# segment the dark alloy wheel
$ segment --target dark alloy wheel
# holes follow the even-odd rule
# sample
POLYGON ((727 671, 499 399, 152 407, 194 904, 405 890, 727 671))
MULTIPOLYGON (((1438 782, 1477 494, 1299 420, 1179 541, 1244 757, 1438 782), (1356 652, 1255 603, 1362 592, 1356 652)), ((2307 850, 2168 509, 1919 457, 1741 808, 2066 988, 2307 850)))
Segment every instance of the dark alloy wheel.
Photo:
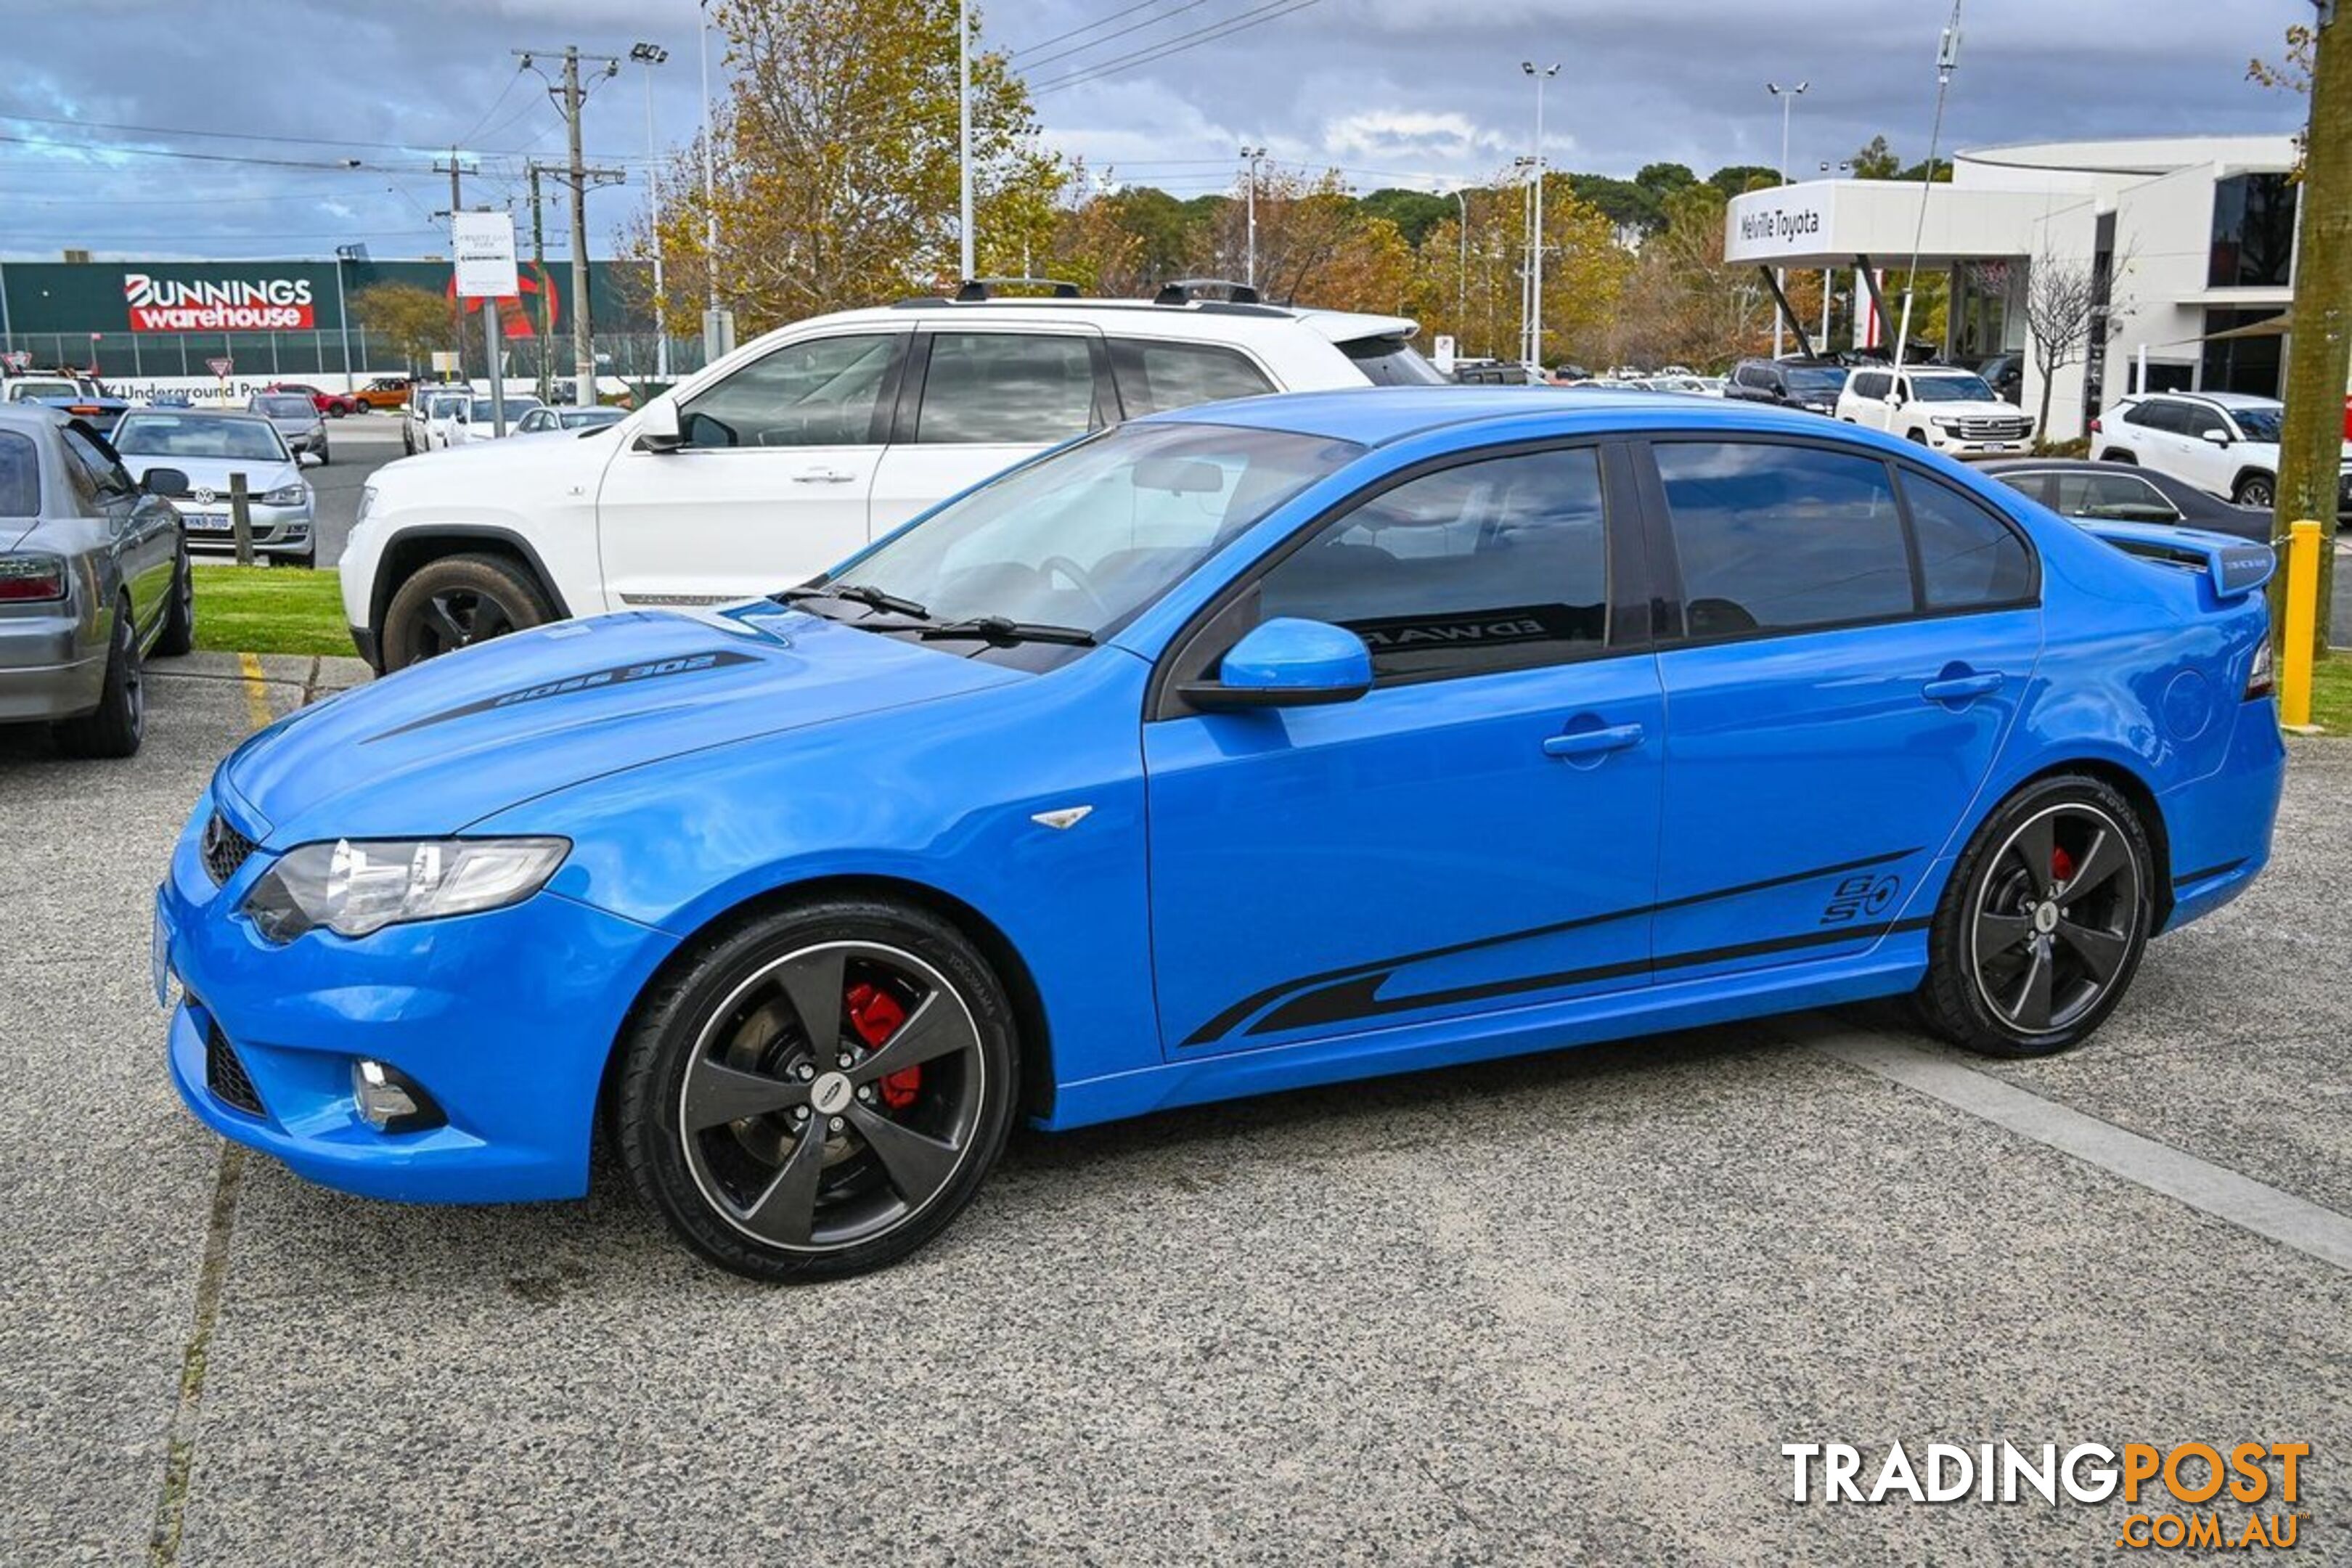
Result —
POLYGON ((975 1193, 1010 1130, 1015 1074, 1009 1009, 992 973, 956 931, 922 911, 882 903, 822 903, 756 922, 717 943, 640 1007, 615 1107, 619 1144, 638 1189, 693 1248, 719 1266, 757 1279, 803 1279, 857 1272, 898 1260, 945 1226, 975 1193))
POLYGON ((192 565, 184 542, 175 557, 173 579, 164 623, 152 651, 159 657, 181 657, 194 650, 195 610, 192 565))
POLYGON ((2270 475, 2257 473, 2245 476, 2236 484, 2232 499, 2237 505, 2262 510, 2270 510, 2275 505, 2275 488, 2273 480, 2270 475))
POLYGON ((1930 1025, 1955 1042, 1989 1054, 2017 1057, 2055 1053, 2086 1037, 2119 1002, 2140 960, 2152 926, 2154 859, 2147 837, 2127 803, 2102 781, 2085 778, 2043 780, 2011 801, 1980 830, 1955 870, 1930 933, 1931 968, 1917 997, 1930 1025))
POLYGON ((392 598, 384 615, 383 650, 386 672, 552 619, 553 610, 534 582, 519 567, 502 557, 482 554, 460 554, 432 561, 406 580, 392 598))
POLYGON ((126 758, 137 753, 144 736, 145 692, 138 636, 131 605, 126 598, 118 607, 98 708, 89 713, 55 723, 52 733, 58 749, 68 755, 89 758, 126 758))

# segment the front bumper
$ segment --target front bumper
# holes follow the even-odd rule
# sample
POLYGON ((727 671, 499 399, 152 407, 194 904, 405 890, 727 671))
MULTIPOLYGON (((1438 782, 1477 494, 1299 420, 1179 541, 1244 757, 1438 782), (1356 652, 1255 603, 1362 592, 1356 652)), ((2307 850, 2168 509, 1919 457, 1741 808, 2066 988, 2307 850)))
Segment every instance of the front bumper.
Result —
POLYGON ((106 656, 104 637, 88 632, 78 615, 62 614, 0 619, 0 722, 44 721, 76 716, 97 708, 102 692, 106 656))
POLYGON ((1932 428, 1927 431, 1928 443, 1934 450, 1957 458, 1991 458, 2030 455, 2034 447, 2032 433, 2013 438, 1995 439, 1971 439, 1958 433, 1932 428))
MULTIPOLYGON (((391 927, 357 941, 319 931, 274 947, 235 910, 276 854, 258 848, 218 888, 203 866, 201 829, 217 801, 209 797, 181 837, 156 899, 158 952, 184 985, 168 1026, 170 1074, 190 1111, 224 1136, 274 1155, 303 1177, 348 1193, 402 1201, 480 1203, 572 1197, 586 1192, 591 1136, 602 1075, 628 1006, 674 942, 665 934, 546 892, 504 910, 391 927), (381 1133, 358 1115, 352 1065, 362 1057, 391 1065, 425 1089, 446 1116, 446 1124, 411 1132, 381 1133), (232 1072, 209 1071, 208 1047, 231 1053, 232 1072)), ((254 837, 260 825, 239 805, 229 820, 254 837)))
MULTIPOLYGON (((315 550, 314 508, 308 504, 278 507, 248 503, 248 517, 255 551, 273 556, 309 557, 315 550)), ((191 550, 234 550, 233 519, 225 499, 215 506, 204 507, 186 501, 177 503, 191 550)))

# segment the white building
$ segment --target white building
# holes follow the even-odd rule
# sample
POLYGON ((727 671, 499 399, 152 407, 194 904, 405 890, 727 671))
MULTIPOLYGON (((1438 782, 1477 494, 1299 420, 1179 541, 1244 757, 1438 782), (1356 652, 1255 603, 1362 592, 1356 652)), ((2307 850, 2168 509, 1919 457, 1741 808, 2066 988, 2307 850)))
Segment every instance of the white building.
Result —
POLYGON ((1900 299, 1875 296, 1874 272, 1908 267, 1916 243, 1921 269, 1948 270, 1952 292, 1942 358, 1972 365, 2006 352, 2024 356, 2023 405, 2037 410, 2042 388, 2029 349, 2024 305, 2029 268, 2037 257, 2085 266, 2106 293, 2105 330, 2095 330, 2088 357, 2060 368, 2053 379, 2048 438, 2075 437, 2102 402, 2138 388, 2143 363, 2148 389, 2203 387, 2277 395, 2285 339, 2275 329, 2236 334, 2276 321, 2288 308, 2297 209, 2290 135, 2133 139, 2000 147, 1955 153, 1952 182, 1927 188, 1912 182, 1821 180, 1753 192, 1733 199, 1727 214, 1726 259, 1786 269, 1858 269, 1837 287, 1861 289, 1852 346, 1893 342, 1900 299))

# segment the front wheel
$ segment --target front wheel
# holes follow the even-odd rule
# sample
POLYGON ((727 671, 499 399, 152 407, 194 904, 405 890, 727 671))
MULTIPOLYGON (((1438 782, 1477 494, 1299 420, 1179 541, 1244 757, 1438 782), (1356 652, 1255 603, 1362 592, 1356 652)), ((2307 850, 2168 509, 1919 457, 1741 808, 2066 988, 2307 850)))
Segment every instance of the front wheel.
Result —
POLYGON ((2272 510, 2275 503, 2275 482, 2268 474, 2254 473, 2242 478, 2234 488, 2232 499, 2236 505, 2265 510, 2272 510))
POLYGON ((386 673, 516 630, 535 626, 555 617, 553 609, 531 578, 520 567, 499 556, 470 553, 442 557, 421 567, 399 587, 387 607, 382 630, 386 673))
POLYGON ((986 962, 955 927, 915 907, 866 900, 824 900, 757 917, 704 945, 641 1002, 622 1044, 622 1074, 612 1110, 617 1143, 635 1189, 691 1249, 717 1266, 755 1279, 792 1282, 857 1274, 898 1261, 940 1233, 972 1198, 1001 1152, 1013 1118, 1018 1067, 1012 1012, 1003 987, 986 962))
POLYGON ((2082 775, 2060 775, 2031 784, 2006 802, 1977 832, 1957 865, 1937 907, 1929 933, 1929 970, 1914 998, 1929 1026, 1955 1043, 1985 1055, 2017 1058, 2053 1055, 2089 1037, 2118 1004, 2133 977, 2153 927, 2156 862, 2145 830, 2128 802, 2104 782, 2082 775))

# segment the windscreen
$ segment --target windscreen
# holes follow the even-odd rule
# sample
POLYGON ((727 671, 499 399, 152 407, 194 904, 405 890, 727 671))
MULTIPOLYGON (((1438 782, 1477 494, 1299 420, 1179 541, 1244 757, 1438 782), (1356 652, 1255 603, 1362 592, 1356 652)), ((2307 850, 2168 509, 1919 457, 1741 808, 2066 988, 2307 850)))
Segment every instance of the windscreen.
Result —
POLYGON ((275 395, 259 398, 257 404, 257 411, 271 418, 315 418, 317 410, 310 398, 297 395, 275 395))
POLYGON ((146 413, 127 416, 114 433, 113 444, 119 452, 142 456, 228 459, 282 463, 288 460, 284 446, 273 426, 262 420, 214 416, 146 413))
POLYGON ((1979 402, 1999 401, 1996 395, 1984 379, 1973 374, 1918 375, 1911 378, 1913 399, 1921 402, 1974 401, 1979 402))

